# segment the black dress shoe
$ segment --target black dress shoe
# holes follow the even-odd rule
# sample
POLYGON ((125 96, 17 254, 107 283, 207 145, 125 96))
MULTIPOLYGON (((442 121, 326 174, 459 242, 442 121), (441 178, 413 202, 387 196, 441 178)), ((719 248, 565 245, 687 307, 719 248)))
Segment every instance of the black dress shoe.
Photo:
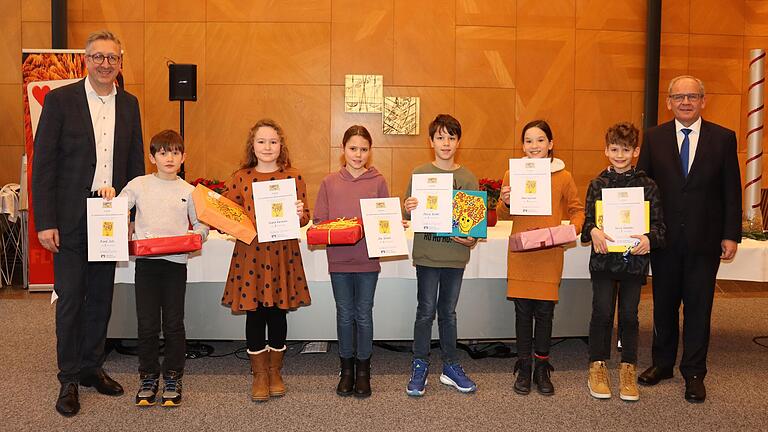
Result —
POLYGON ((699 376, 692 376, 685 379, 686 381, 685 400, 691 403, 701 403, 705 401, 706 397, 706 391, 705 386, 703 381, 703 377, 699 376))
POLYGON ((124 391, 121 385, 110 377, 102 370, 100 368, 96 373, 84 376, 80 380, 80 385, 87 387, 94 387, 99 393, 107 395, 116 396, 122 395, 124 391))
POLYGON ((63 383, 61 386, 58 398, 55 407, 58 413, 66 417, 70 417, 75 415, 79 412, 80 406, 78 396, 78 387, 77 383, 63 383))
POLYGON ((664 368, 656 366, 651 366, 642 373, 638 378, 638 382, 643 385, 648 386, 652 386, 658 384, 661 380, 665 379, 669 379, 673 377, 673 372, 672 368, 664 368))

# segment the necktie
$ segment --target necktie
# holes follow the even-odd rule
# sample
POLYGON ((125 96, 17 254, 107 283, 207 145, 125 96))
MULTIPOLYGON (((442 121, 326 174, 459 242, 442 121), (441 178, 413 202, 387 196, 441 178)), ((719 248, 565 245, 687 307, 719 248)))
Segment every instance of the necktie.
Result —
POLYGON ((692 131, 692 129, 684 128, 680 130, 684 133, 684 138, 681 147, 680 151, 680 155, 682 170, 684 177, 687 177, 689 169, 689 150, 690 144, 689 135, 692 131))

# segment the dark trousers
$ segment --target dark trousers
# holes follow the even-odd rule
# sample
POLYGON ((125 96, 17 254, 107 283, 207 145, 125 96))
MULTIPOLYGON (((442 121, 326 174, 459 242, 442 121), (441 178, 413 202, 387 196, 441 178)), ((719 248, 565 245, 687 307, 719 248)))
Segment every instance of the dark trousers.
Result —
POLYGON ((551 343, 552 328, 555 304, 555 301, 514 298, 516 317, 516 331, 518 358, 523 360, 531 358, 533 348, 537 354, 544 356, 548 355, 551 343), (534 319, 535 321, 535 331, 534 328, 534 319))
POLYGON ((162 259, 137 259, 135 275, 136 308, 138 328, 138 341, 139 373, 143 375, 159 375, 161 371, 165 377, 172 371, 179 377, 183 373, 185 362, 186 343, 184 321, 184 315, 187 269, 185 264, 176 263, 162 259), (165 342, 164 355, 162 369, 159 361, 159 335, 161 328, 165 342))
POLYGON ((670 369, 674 366, 677 357, 679 334, 679 312, 681 301, 683 305, 683 352, 680 364, 681 374, 685 377, 707 375, 706 363, 710 332, 710 321, 717 273, 720 261, 719 255, 696 255, 694 251, 687 251, 682 243, 652 252, 654 323, 654 332, 652 348, 653 365, 670 369))
POLYGON ((270 347, 279 349, 285 346, 287 335, 287 310, 279 308, 275 306, 269 307, 264 307, 261 303, 255 311, 247 311, 246 322, 246 338, 248 350, 254 352, 263 350, 267 344, 267 339, 264 334, 268 332, 268 340, 270 347))
POLYGON ((621 339, 622 343, 621 362, 636 364, 637 360, 638 330, 638 306, 640 298, 641 284, 640 280, 628 280, 616 281, 608 279, 592 279, 593 292, 592 311, 589 332, 589 340, 590 362, 597 361, 604 361, 610 359, 615 309, 617 297, 619 301, 619 324, 621 329, 621 339))
POLYGON ((58 378, 61 383, 78 382, 81 376, 94 373, 102 367, 105 359, 105 341, 111 312, 114 283, 115 262, 88 262, 87 251, 87 233, 84 217, 81 226, 72 233, 60 233, 60 243, 59 252, 54 255, 54 289, 58 297, 56 305, 56 323, 58 378))

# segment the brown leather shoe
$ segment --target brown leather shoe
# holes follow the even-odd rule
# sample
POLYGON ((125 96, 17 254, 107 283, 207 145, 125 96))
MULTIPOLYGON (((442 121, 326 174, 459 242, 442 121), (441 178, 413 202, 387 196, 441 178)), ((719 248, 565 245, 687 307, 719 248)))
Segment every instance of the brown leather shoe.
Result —
POLYGON ((686 383, 685 398, 687 402, 694 403, 703 403, 706 398, 706 389, 703 381, 703 377, 699 376, 693 376, 685 378, 686 383))
POLYGON ((253 401, 263 402, 269 399, 269 379, 268 375, 269 359, 269 353, 266 348, 257 352, 248 351, 253 377, 251 393, 251 397, 253 401))
POLYGON ((642 385, 648 386, 652 386, 658 384, 661 380, 673 378, 673 372, 672 368, 665 368, 659 367, 654 365, 645 370, 638 378, 638 382, 642 385))
POLYGON ((99 369, 95 373, 83 376, 80 380, 80 385, 87 387, 94 387, 99 393, 112 396, 118 396, 123 395, 124 391, 122 386, 117 382, 107 375, 103 369, 99 369))
POLYGON ((63 416, 68 417, 76 415, 79 411, 80 407, 79 400, 78 387, 77 383, 63 383, 61 386, 58 398, 55 407, 57 412, 63 416))
POLYGON ((269 396, 274 397, 279 397, 285 395, 286 389, 284 382, 281 375, 281 370, 283 366, 283 362, 286 345, 281 349, 276 349, 268 346, 269 352, 269 364, 268 368, 269 386, 269 396))

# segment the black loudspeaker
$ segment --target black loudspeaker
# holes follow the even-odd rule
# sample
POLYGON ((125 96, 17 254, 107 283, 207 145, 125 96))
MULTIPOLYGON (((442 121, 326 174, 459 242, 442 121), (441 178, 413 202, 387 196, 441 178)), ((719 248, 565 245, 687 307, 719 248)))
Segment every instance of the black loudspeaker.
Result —
POLYGON ((197 101, 197 65, 193 64, 183 64, 169 63, 169 100, 174 101, 197 101))

